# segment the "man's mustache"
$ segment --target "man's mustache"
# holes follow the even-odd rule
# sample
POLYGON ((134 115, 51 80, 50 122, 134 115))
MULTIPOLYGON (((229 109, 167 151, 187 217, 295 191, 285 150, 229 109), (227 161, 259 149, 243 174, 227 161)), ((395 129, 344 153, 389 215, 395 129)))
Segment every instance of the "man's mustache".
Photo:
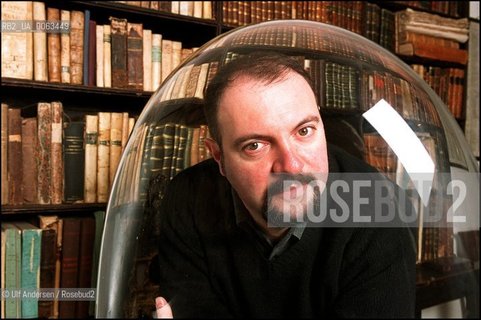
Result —
POLYGON ((275 195, 280 194, 286 191, 285 188, 285 181, 292 182, 296 182, 302 185, 306 185, 313 181, 318 179, 312 174, 307 173, 303 174, 297 174, 280 173, 271 176, 273 181, 269 183, 268 190, 268 195, 271 196, 275 195))

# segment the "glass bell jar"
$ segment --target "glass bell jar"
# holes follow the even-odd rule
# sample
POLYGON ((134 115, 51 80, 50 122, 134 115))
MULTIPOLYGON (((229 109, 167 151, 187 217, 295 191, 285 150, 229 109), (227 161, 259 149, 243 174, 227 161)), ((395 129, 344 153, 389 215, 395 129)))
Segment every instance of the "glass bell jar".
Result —
MULTIPOLYGON (((257 51, 275 51, 294 57, 299 60, 312 77, 328 142, 337 146, 370 164, 410 194, 419 219, 416 234, 418 306, 426 308, 431 294, 428 282, 440 275, 458 270, 479 269, 479 254, 473 253, 474 248, 479 251, 479 238, 472 236, 479 228, 479 169, 459 126, 441 99, 418 74, 391 52, 359 35, 341 28, 317 22, 298 20, 276 20, 238 28, 218 36, 204 45, 174 70, 151 97, 137 121, 121 159, 109 199, 103 235, 97 287, 96 316, 112 318, 151 317, 159 286, 157 260, 159 225, 158 208, 169 181, 181 171, 210 157, 204 142, 209 133, 203 113, 204 93, 212 78, 222 66, 241 56, 257 51), (433 207, 442 218, 431 224, 423 223, 423 211, 433 207), (427 193, 415 183, 417 172, 428 176, 429 185, 427 193)), ((479 287, 479 278, 466 271, 466 276, 453 280, 452 288, 445 285, 443 294, 451 290, 470 290, 469 286, 479 287)))

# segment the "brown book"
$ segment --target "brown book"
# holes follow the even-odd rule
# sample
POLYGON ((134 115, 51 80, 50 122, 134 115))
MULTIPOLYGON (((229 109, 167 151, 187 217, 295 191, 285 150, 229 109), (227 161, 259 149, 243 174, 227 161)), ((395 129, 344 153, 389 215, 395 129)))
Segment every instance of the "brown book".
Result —
POLYGON ((96 53, 97 55, 96 48, 97 43, 96 36, 97 32, 96 25, 96 21, 92 20, 89 20, 89 32, 88 39, 89 43, 88 50, 88 80, 87 82, 88 86, 96 86, 96 53))
MULTIPOLYGON (((45 30, 39 30, 33 33, 33 54, 34 58, 33 62, 34 70, 34 80, 39 81, 48 81, 48 73, 47 50, 47 34, 45 30)), ((33 21, 46 21, 46 11, 45 2, 35 1, 33 3, 33 21)))
MULTIPOLYGON (((33 32, 6 32, 2 31, 1 38, 1 71, 2 77, 7 77, 31 80, 33 79, 33 32)), ((1 1, 1 21, 9 20, 16 21, 31 21, 33 12, 33 1, 1 1)))
POLYGON ((118 165, 120 161, 122 150, 122 140, 123 118, 123 114, 118 112, 112 112, 111 115, 110 140, 110 146, 109 183, 109 190, 112 186, 113 182, 118 165))
MULTIPOLYGON (((41 244, 40 278, 39 285, 40 289, 48 289, 55 288, 56 261, 57 259, 57 234, 55 229, 42 229, 41 244)), ((53 298, 48 300, 38 300, 38 318, 54 318, 54 302, 53 298)))
POLYGON ((1 183, 2 181, 1 188, 1 205, 8 204, 9 198, 8 173, 8 112, 8 105, 4 103, 1 103, 1 183))
POLYGON ((127 46, 127 19, 123 19, 112 17, 110 17, 111 25, 111 63, 112 83, 112 87, 117 88, 124 88, 128 87, 127 46))
POLYGON ((143 88, 143 25, 140 23, 128 23, 127 36, 127 54, 128 64, 127 68, 128 72, 128 86, 133 89, 142 90, 143 88))
POLYGON ((97 202, 102 203, 107 202, 109 193, 109 176, 110 154, 110 140, 111 118, 111 112, 99 112, 98 115, 98 146, 97 169, 97 202))
MULTIPOLYGON (((44 230, 51 229, 55 231, 55 252, 54 256, 55 260, 54 279, 54 284, 48 283, 48 285, 52 285, 48 288, 60 288, 61 268, 62 237, 63 235, 63 220, 58 218, 58 216, 45 216, 39 215, 39 227, 44 230)), ((53 300, 53 318, 58 318, 59 305, 59 301, 56 297, 53 300)), ((39 312, 39 317, 41 317, 40 314, 39 312)))
POLYGON ((86 115, 85 118, 86 125, 85 128, 85 156, 84 187, 84 199, 85 203, 95 203, 97 200, 97 180, 98 146, 98 115, 86 115))
POLYGON ((70 37, 70 60, 71 82, 73 84, 83 84, 83 55, 88 53, 84 53, 84 27, 85 23, 84 18, 84 12, 75 10, 71 10, 70 37))
POLYGON ((32 117, 23 119, 22 124, 22 166, 23 164, 22 172, 23 176, 22 178, 23 200, 24 203, 37 203, 38 199, 37 190, 37 165, 36 161, 37 157, 37 117, 32 117))
POLYGON ((63 122, 62 123, 63 111, 63 107, 61 102, 51 102, 52 112, 52 128, 51 132, 52 136, 51 141, 51 190, 51 204, 61 204, 63 199, 63 171, 64 173, 62 146, 63 122))
POLYGON ((50 103, 40 102, 37 107, 37 116, 38 128, 37 132, 38 136, 38 189, 38 203, 43 204, 50 204, 51 202, 50 196, 51 178, 51 150, 52 128, 52 111, 50 103))
POLYGON ((23 203, 22 180, 22 123, 21 110, 18 108, 9 108, 8 111, 8 183, 10 192, 9 199, 9 203, 14 205, 23 203))
MULTIPOLYGON (((60 34, 60 46, 61 50, 60 54, 61 66, 61 83, 70 83, 71 81, 70 55, 70 33, 65 32, 60 34)), ((60 13, 61 17, 61 21, 68 21, 70 24, 71 18, 71 12, 67 10, 61 10, 60 13)))
POLYGON ((448 47, 441 47, 437 45, 428 44, 424 42, 416 40, 414 40, 408 43, 400 44, 399 45, 397 53, 403 55, 416 56, 435 60, 440 61, 444 61, 458 63, 465 65, 468 60, 468 54, 467 50, 448 47))
POLYGON ((185 97, 194 97, 199 76, 201 68, 201 66, 199 65, 195 65, 192 69, 188 78, 187 86, 186 87, 185 97))
MULTIPOLYGON (((78 268, 78 288, 91 288, 92 264, 95 234, 96 229, 95 226, 95 219, 90 216, 81 218, 81 227, 79 240, 80 242, 78 268)), ((83 319, 88 318, 89 314, 89 301, 77 301, 76 308, 76 318, 83 319)))
MULTIPOLYGON (((60 288, 66 289, 78 287, 79 261, 80 239, 81 223, 81 219, 76 217, 68 217, 63 219, 62 251, 61 262, 61 275, 60 288)), ((76 301, 62 300, 59 303, 59 318, 75 318, 75 309, 76 301)))
MULTIPOLYGON (((49 32, 47 35, 48 69, 48 80, 51 82, 61 82, 61 44, 60 33, 49 32)), ((60 18, 60 10, 55 8, 47 8, 47 21, 53 21, 59 24, 60 18)))

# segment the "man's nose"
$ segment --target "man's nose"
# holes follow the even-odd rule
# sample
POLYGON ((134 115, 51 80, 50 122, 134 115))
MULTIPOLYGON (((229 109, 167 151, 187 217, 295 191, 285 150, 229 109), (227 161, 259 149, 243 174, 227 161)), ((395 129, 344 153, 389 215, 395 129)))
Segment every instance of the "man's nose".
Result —
POLYGON ((296 174, 301 173, 303 168, 304 164, 294 147, 288 144, 283 144, 278 146, 273 165, 273 169, 272 167, 274 173, 287 173, 296 174))

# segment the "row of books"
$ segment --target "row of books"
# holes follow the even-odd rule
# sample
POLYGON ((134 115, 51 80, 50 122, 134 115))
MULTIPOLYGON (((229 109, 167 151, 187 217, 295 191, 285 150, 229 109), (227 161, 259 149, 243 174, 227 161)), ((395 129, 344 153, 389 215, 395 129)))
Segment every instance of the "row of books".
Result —
POLYGON ((138 7, 177 14, 189 16, 199 18, 212 20, 214 16, 212 9, 212 1, 115 1, 115 2, 138 7))
POLYGON ((464 3, 456 1, 393 1, 395 2, 409 7, 432 11, 449 15, 455 17, 459 17, 463 8, 464 3))
POLYGON ((365 85, 362 89, 363 91, 361 95, 364 100, 362 104, 367 110, 382 98, 392 105, 395 110, 406 119, 433 125, 439 128, 442 127, 440 118, 429 96, 420 88, 401 78, 393 76, 387 72, 373 70, 371 71, 362 73, 361 80, 365 85))
POLYGON ((182 123, 154 123, 149 125, 143 124, 132 135, 132 143, 138 147, 128 149, 122 169, 119 174, 118 188, 112 204, 114 207, 123 204, 147 200, 151 179, 161 175, 167 180, 171 179, 182 170, 211 157, 210 153, 205 144, 205 138, 211 137, 207 125, 189 126, 182 123))
POLYGON ((469 29, 469 23, 467 18, 453 19, 423 12, 419 12, 411 9, 395 12, 395 52, 402 55, 415 56, 437 60, 452 62, 462 64, 466 64, 468 59, 468 54, 466 49, 460 48, 460 44, 466 43, 468 39, 469 29))
MULTIPOLYGON (((92 215, 79 217, 39 216, 33 223, 12 221, 8 222, 2 222, 1 230, 2 274, 2 287, 1 318, 87 318, 94 315, 94 301, 89 300, 88 292, 85 296, 75 299, 63 299, 63 294, 56 294, 61 290, 72 290, 71 295, 77 288, 85 288, 85 292, 96 288, 97 271, 105 212, 99 210, 92 215)), ((90 297, 95 299, 95 293, 90 297)))
POLYGON ((16 205, 23 204, 99 203, 106 202, 112 185, 114 176, 129 135, 134 125, 135 119, 126 112, 101 112, 85 115, 84 119, 79 121, 63 121, 69 115, 64 115, 62 102, 38 102, 36 117, 22 117, 20 108, 15 108, 2 103, 2 178, 2 204, 16 205))
POLYGON ((271 20, 286 19, 300 19, 323 22, 343 28, 360 34, 389 49, 393 49, 394 13, 386 9, 381 9, 377 4, 360 1, 352 1, 348 2, 336 1, 223 1, 223 24, 234 26, 239 26, 271 20))
POLYGON ((463 105, 465 73, 464 69, 454 68, 444 68, 432 66, 425 67, 427 66, 416 64, 412 64, 411 66, 415 72, 419 74, 431 87, 449 108, 454 117, 459 119, 463 117, 463 105))
POLYGON ((62 32, 48 32, 44 30, 33 32, 2 32, 2 77, 7 77, 41 81, 103 87, 124 88, 147 91, 155 91, 170 72, 197 48, 182 48, 182 42, 163 38, 161 33, 153 33, 152 30, 143 29, 143 23, 134 23, 115 17, 110 17, 110 24, 102 25, 90 18, 90 10, 81 11, 75 10, 61 10, 50 7, 46 8, 45 3, 36 1, 26 1, 24 2, 2 2, 2 21, 60 21, 71 26, 62 32))

